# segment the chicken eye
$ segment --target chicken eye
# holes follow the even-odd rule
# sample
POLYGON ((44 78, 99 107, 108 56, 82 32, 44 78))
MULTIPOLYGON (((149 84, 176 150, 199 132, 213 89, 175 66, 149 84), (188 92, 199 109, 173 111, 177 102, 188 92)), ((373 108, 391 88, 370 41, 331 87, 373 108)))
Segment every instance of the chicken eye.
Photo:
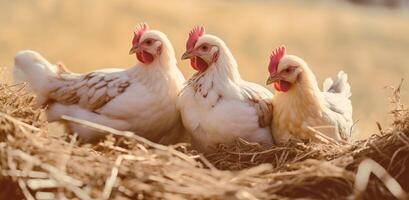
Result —
POLYGON ((298 66, 289 66, 283 71, 286 73, 291 73, 295 71, 298 66))
POLYGON ((145 43, 147 46, 151 46, 153 44, 153 40, 149 39, 145 41, 145 43))
POLYGON ((201 47, 201 50, 205 52, 208 51, 209 47, 206 45, 205 45, 201 47))

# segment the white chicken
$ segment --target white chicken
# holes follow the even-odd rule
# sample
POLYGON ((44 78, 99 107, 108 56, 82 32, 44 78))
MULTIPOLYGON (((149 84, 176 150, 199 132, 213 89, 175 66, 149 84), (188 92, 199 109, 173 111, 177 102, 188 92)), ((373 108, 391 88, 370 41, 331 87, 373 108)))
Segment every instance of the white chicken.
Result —
POLYGON ((350 90, 350 86, 347 81, 347 75, 341 70, 334 81, 330 77, 324 81, 323 92, 320 91, 315 76, 305 61, 298 57, 291 55, 286 55, 285 51, 285 47, 279 47, 272 52, 268 69, 270 75, 266 84, 273 84, 277 92, 273 100, 274 110, 272 128, 274 140, 279 143, 284 143, 293 138, 305 140, 320 141, 329 141, 341 142, 350 140, 353 122, 352 117, 352 107, 350 99, 351 94, 350 90))
POLYGON ((212 150, 213 145, 219 143, 231 143, 238 137, 265 145, 271 145, 273 144, 270 128, 272 113, 272 107, 271 98, 274 96, 266 89, 259 85, 245 81, 240 76, 237 64, 235 59, 228 48, 222 40, 215 36, 211 35, 205 33, 204 27, 196 27, 190 32, 186 47, 187 51, 183 54, 182 59, 191 59, 191 65, 197 72, 188 80, 187 84, 179 96, 178 103, 178 108, 180 109, 183 123, 187 130, 191 133, 193 144, 198 150, 207 152, 212 150))
MULTIPOLYGON (((183 86, 185 79, 177 66, 174 50, 171 43, 165 34, 156 30, 149 30, 146 23, 137 26, 132 43, 132 47, 129 54, 135 54, 138 61, 135 65, 127 69, 105 69, 83 74, 73 74, 60 65, 54 65, 50 63, 39 54, 33 51, 27 50, 19 52, 15 57, 14 78, 16 82, 28 81, 32 91, 37 95, 37 102, 39 106, 48 105, 47 111, 48 121, 60 120, 62 115, 66 115, 105 125, 120 130, 128 130, 156 142, 167 143, 176 138, 183 132, 183 126, 180 120, 180 114, 176 107, 177 96, 183 86)), ((96 134, 93 130, 71 123, 67 125, 73 132, 77 132, 82 142, 92 142, 100 138, 101 134, 96 134)))

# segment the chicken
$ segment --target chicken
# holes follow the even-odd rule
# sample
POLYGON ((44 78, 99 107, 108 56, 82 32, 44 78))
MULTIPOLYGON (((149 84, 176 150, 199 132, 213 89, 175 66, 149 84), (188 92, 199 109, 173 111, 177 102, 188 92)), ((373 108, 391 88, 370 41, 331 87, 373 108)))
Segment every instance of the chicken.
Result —
POLYGON ((320 91, 315 76, 305 61, 298 57, 291 55, 286 55, 285 51, 285 47, 279 47, 272 52, 268 69, 270 75, 266 84, 273 84, 277 92, 273 100, 274 110, 272 128, 274 140, 280 143, 284 143, 293 138, 294 139, 342 143, 349 140, 351 136, 353 122, 352 117, 352 107, 350 99, 351 94, 350 87, 347 81, 347 75, 342 70, 333 81, 330 77, 324 81, 323 91, 320 91))
MULTIPOLYGON (((165 34, 156 30, 149 30, 147 24, 140 24, 136 28, 132 42, 132 47, 129 54, 135 54, 138 61, 135 65, 127 69, 105 69, 83 74, 77 74, 70 72, 61 65, 53 65, 39 54, 33 51, 27 50, 17 53, 15 58, 14 77, 16 82, 28 81, 31 89, 37 96, 37 103, 41 106, 47 105, 47 115, 49 121, 59 121, 62 115, 66 115, 105 125, 116 129, 132 131, 153 141, 166 143, 177 137, 183 126, 180 119, 180 114, 176 107, 177 95, 183 87, 185 80, 177 66, 174 50, 171 43, 165 34)), ((77 133, 83 142, 92 142, 100 138, 101 134, 96 134, 93 130, 74 124, 68 124, 68 128, 77 133)))
POLYGON ((214 150, 213 145, 220 143, 231 144, 238 136, 251 142, 257 142, 267 146, 272 145, 273 142, 270 128, 272 113, 272 107, 271 98, 273 97, 272 93, 263 87, 254 83, 244 81, 240 76, 236 60, 226 45, 220 38, 205 33, 204 27, 195 27, 190 33, 187 41, 186 50, 181 59, 190 59, 192 68, 198 71, 189 80, 179 96, 177 104, 181 112, 182 120, 184 125, 192 137, 192 144, 200 151, 210 152, 214 150))

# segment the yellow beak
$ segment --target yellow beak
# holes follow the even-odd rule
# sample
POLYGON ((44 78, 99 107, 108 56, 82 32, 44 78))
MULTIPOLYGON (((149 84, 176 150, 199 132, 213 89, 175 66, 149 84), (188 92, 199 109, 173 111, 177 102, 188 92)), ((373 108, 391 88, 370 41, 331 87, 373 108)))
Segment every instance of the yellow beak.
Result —
POLYGON ((190 59, 191 57, 191 52, 187 51, 182 55, 181 60, 190 59))
POLYGON ((139 47, 140 46, 136 45, 134 46, 130 49, 129 54, 130 55, 137 53, 139 51, 139 47))
POLYGON ((277 75, 279 74, 274 74, 276 75, 270 75, 266 82, 266 85, 269 85, 280 80, 279 76, 277 75))

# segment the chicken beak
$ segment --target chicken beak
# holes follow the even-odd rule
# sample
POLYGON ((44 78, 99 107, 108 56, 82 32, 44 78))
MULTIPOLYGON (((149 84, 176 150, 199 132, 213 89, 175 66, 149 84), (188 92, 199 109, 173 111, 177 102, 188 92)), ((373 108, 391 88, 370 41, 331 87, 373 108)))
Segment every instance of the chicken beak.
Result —
POLYGON ((266 82, 266 85, 269 85, 275 82, 279 81, 279 77, 276 73, 275 75, 270 75, 266 82))
POLYGON ((139 45, 135 45, 130 49, 129 54, 130 55, 137 53, 139 50, 139 45))
POLYGON ((191 57, 192 56, 190 51, 187 51, 182 55, 181 60, 190 59, 191 57))

